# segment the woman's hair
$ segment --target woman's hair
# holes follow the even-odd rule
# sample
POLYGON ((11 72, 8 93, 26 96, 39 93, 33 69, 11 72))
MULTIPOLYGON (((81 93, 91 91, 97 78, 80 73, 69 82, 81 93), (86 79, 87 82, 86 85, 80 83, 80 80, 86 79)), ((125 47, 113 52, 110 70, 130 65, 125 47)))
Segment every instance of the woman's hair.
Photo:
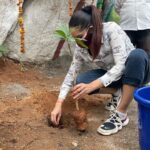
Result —
POLYGON ((89 48, 92 55, 93 59, 95 59, 99 53, 101 46, 102 30, 103 27, 102 26, 101 12, 93 5, 89 5, 84 7, 79 10, 74 11, 74 12, 69 22, 69 27, 72 28, 77 28, 81 31, 82 31, 89 28, 91 26, 93 27, 93 31, 89 48))

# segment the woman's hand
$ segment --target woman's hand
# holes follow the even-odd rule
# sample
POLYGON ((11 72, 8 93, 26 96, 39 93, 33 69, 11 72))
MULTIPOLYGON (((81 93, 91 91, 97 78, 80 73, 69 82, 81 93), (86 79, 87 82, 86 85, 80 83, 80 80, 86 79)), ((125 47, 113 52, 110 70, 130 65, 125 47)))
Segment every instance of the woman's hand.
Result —
POLYGON ((100 88, 104 86, 103 85, 99 80, 96 80, 92 82, 87 84, 83 83, 82 83, 75 85, 72 91, 73 100, 74 99, 76 99, 77 100, 84 96, 86 94, 88 94, 95 90, 100 88))
POLYGON ((62 111, 62 105, 63 101, 57 100, 57 101, 53 110, 51 113, 51 121, 56 125, 58 125, 61 117, 62 111))
POLYGON ((73 100, 74 99, 76 99, 77 100, 84 96, 86 94, 88 94, 92 92, 93 90, 92 86, 90 85, 92 84, 79 83, 81 84, 79 84, 75 86, 74 87, 72 91, 73 100))

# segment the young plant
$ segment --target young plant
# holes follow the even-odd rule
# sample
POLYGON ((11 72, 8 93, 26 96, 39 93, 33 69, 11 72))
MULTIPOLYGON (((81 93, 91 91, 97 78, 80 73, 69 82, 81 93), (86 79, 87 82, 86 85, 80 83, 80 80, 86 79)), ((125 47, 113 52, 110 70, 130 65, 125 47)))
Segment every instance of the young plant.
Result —
POLYGON ((89 48, 84 44, 84 40, 80 38, 76 38, 72 36, 68 25, 62 24, 61 25, 57 27, 54 33, 54 37, 58 38, 60 40, 56 49, 53 59, 56 59, 59 55, 62 48, 66 40, 70 54, 72 54, 71 49, 71 45, 69 44, 74 43, 78 43, 80 45, 84 48, 89 48))

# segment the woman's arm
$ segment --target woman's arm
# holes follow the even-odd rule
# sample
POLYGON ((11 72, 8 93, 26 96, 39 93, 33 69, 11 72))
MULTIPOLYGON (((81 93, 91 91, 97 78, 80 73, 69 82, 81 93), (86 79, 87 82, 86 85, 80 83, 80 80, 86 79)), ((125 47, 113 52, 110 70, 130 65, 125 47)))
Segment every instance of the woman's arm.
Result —
POLYGON ((109 37, 110 45, 112 49, 112 52, 114 60, 115 65, 109 70, 103 76, 98 79, 101 80, 105 87, 111 84, 111 83, 120 79, 122 75, 125 68, 125 63, 130 51, 133 49, 134 49, 134 47, 131 43, 129 39, 125 33, 121 28, 120 26, 115 23, 112 23, 109 29, 109 37))
POLYGON ((73 61, 72 62, 68 72, 63 83, 61 87, 59 96, 54 108, 53 109, 51 113, 51 120, 54 124, 58 125, 59 123, 62 111, 62 106, 65 99, 68 93, 72 86, 73 86, 76 74, 78 73, 81 67, 83 61, 81 57, 80 52, 81 52, 79 47, 77 47, 74 53, 73 61))
POLYGON ((66 76, 60 89, 60 92, 58 98, 61 101, 63 101, 66 97, 68 93, 70 90, 74 85, 73 85, 76 79, 76 77, 80 70, 83 63, 83 60, 81 54, 81 48, 80 48, 77 46, 74 53, 73 60, 70 67, 68 72, 66 76))

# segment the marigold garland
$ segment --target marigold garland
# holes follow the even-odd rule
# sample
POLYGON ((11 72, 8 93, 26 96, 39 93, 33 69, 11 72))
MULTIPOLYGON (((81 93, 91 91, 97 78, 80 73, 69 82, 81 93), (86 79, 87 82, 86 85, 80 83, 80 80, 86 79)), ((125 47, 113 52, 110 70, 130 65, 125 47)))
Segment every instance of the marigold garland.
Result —
POLYGON ((20 39, 20 52, 24 53, 25 51, 25 45, 24 40, 25 34, 24 25, 23 14, 23 10, 22 6, 23 4, 23 0, 18 0, 18 5, 17 3, 18 7, 19 14, 18 21, 19 25, 20 39))
POLYGON ((72 16, 73 12, 72 1, 73 0, 69 0, 68 3, 69 3, 68 7, 69 5, 69 16, 72 16))

